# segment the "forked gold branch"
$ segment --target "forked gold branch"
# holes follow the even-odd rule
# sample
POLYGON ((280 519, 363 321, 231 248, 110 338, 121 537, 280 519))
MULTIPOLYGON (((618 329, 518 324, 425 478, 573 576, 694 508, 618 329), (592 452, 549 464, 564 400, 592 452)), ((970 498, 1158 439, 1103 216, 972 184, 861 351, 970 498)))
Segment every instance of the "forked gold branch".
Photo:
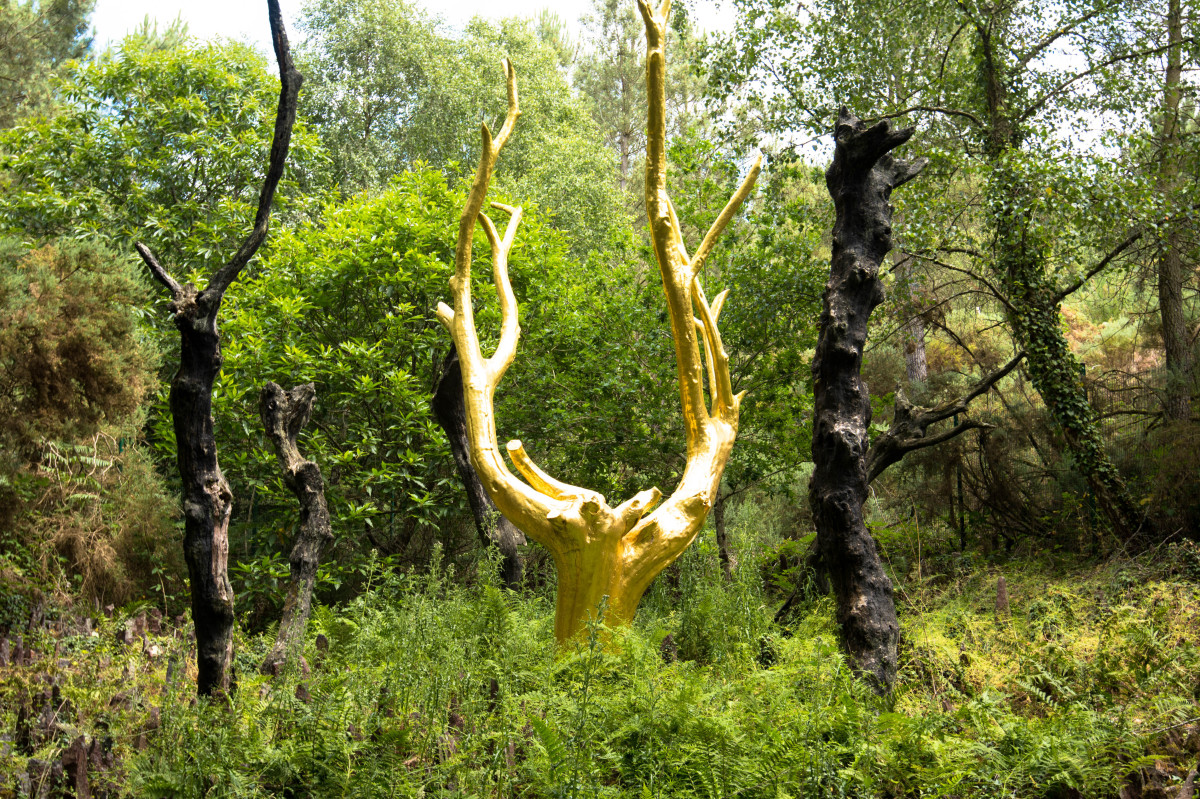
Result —
POLYGON ((552 552, 558 574, 555 631, 560 642, 572 638, 607 595, 609 622, 628 622, 653 578, 682 553, 698 534, 711 508, 736 436, 741 395, 733 395, 728 360, 717 324, 727 291, 708 302, 696 277, 719 236, 749 194, 760 169, 760 158, 691 257, 683 242, 679 222, 666 190, 665 43, 670 0, 654 11, 644 0, 637 0, 647 31, 648 119, 646 177, 646 205, 655 251, 667 298, 687 442, 687 464, 676 490, 664 502, 658 487, 645 490, 613 509, 601 494, 558 481, 536 466, 519 441, 509 442, 506 449, 520 479, 509 470, 498 448, 493 403, 495 387, 514 358, 519 334, 516 303, 508 276, 508 258, 521 218, 521 209, 491 203, 510 218, 502 236, 483 209, 494 166, 520 115, 515 70, 506 60, 509 113, 495 138, 485 124, 482 128, 482 155, 460 222, 453 279, 454 308, 439 303, 438 315, 455 342, 460 357, 471 457, 480 478, 499 510, 523 532, 552 552), (484 359, 474 323, 470 289, 473 235, 479 222, 490 244, 502 317, 500 341, 493 356, 484 359), (703 399, 706 379, 710 405, 703 399))

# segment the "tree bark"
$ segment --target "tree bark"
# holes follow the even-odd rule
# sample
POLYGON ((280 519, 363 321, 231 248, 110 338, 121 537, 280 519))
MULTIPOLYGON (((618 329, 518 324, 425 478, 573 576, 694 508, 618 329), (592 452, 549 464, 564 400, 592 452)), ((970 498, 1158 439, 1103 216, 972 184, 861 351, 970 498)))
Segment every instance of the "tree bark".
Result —
POLYGON ((904 296, 901 303, 901 313, 908 318, 902 326, 902 338, 904 347, 906 367, 906 376, 910 386, 922 385, 926 382, 928 374, 925 344, 925 327, 924 320, 918 312, 917 295, 915 291, 913 271, 914 259, 906 253, 898 252, 894 270, 899 280, 904 296))
POLYGON ((275 644, 260 668, 263 673, 272 675, 296 660, 303 643, 321 553, 333 539, 330 517, 324 495, 324 485, 319 466, 301 455, 296 438, 310 418, 315 397, 314 384, 305 384, 286 392, 277 384, 268 381, 260 394, 260 415, 283 471, 285 484, 296 496, 301 506, 300 527, 290 555, 290 581, 275 644))
POLYGON ((177 445, 177 462, 182 481, 185 530, 184 549, 191 587, 192 611, 197 643, 198 691, 202 696, 230 689, 229 667, 232 661, 233 591, 228 575, 228 530, 233 496, 219 465, 211 412, 212 386, 223 362, 215 314, 221 297, 202 293, 171 304, 183 308, 176 311, 176 323, 181 333, 181 363, 170 387, 169 402, 177 445))
MULTIPOLYGON (((1173 222, 1161 246, 1158 267, 1158 292, 1167 374, 1163 403, 1164 416, 1171 421, 1187 421, 1190 417, 1192 356, 1183 304, 1184 269, 1181 235, 1173 222)), ((1170 209, 1181 157, 1178 121, 1181 94, 1183 30, 1180 0, 1169 0, 1167 21, 1169 46, 1164 89, 1163 124, 1158 185, 1165 207, 1170 209)))
POLYGON ((1042 247, 1037 243, 1036 224, 1027 210, 1031 188, 1003 162, 994 166, 991 191, 1010 200, 995 220, 995 266, 1007 294, 1008 316, 1015 339, 1029 355, 1027 365, 1029 376, 1074 458, 1075 466, 1087 482, 1098 505, 1120 540, 1129 541, 1139 533, 1142 516, 1135 506, 1120 475, 1104 449, 1102 437, 1080 376, 1081 364, 1071 350, 1063 331, 1058 293, 1046 269, 1042 247))
POLYGON ((525 535, 499 511, 488 494, 471 462, 460 364, 456 347, 452 344, 443 364, 441 376, 431 403, 436 419, 448 438, 457 470, 465 488, 477 531, 483 544, 496 546, 502 555, 501 578, 506 587, 516 590, 520 587, 523 576, 523 562, 518 548, 526 544, 525 535))
POLYGON ((712 510, 719 559, 724 576, 727 581, 732 582, 733 578, 733 571, 736 566, 736 559, 732 554, 729 547, 727 534, 725 512, 729 493, 723 493, 718 489, 712 510))
POLYGON ((913 178, 925 164, 896 161, 888 153, 909 139, 913 129, 894 131, 886 120, 869 127, 844 108, 835 124, 835 157, 825 179, 835 206, 831 269, 824 296, 813 366, 815 414, 812 449, 815 468, 808 488, 819 548, 834 590, 843 646, 855 667, 880 694, 890 690, 896 677, 899 630, 891 585, 862 517, 868 488, 867 455, 871 410, 869 392, 861 377, 861 364, 870 313, 884 298, 879 279, 879 266, 891 247, 892 210, 888 200, 893 189, 913 178))
POLYGON ((870 127, 842 108, 835 130, 834 160, 825 177, 834 204, 833 257, 824 294, 816 351, 812 363, 815 409, 811 456, 815 466, 809 486, 809 499, 822 557, 835 593, 842 644, 854 665, 881 694, 893 688, 896 671, 896 648, 900 635, 890 583, 862 517, 869 472, 865 470, 872 401, 862 377, 863 351, 870 312, 883 300, 879 266, 892 246, 892 206, 887 202, 894 188, 915 177, 925 164, 896 161, 888 154, 912 136, 912 130, 894 131, 887 120, 870 127))
POLYGON ((1129 540, 1139 531, 1141 518, 1115 466, 1105 452, 1099 429, 1079 375, 1081 365, 1071 350, 1062 329, 1060 303, 1064 295, 1048 273, 1047 259, 1050 249, 1047 229, 1035 216, 1033 176, 1024 170, 1018 154, 1021 146, 1021 113, 1009 105, 1009 88, 1016 78, 1006 74, 1002 31, 1012 7, 1000 6, 989 24, 973 21, 979 38, 979 76, 984 92, 987 125, 984 134, 984 155, 991 169, 988 190, 992 206, 994 234, 992 270, 1001 280, 1007 313, 1017 343, 1028 355, 1028 373, 1047 410, 1060 429, 1078 469, 1088 483, 1097 502, 1119 538, 1129 540))
POLYGON ((211 412, 212 386, 223 364, 216 318, 224 293, 266 238, 274 195, 284 169, 297 109, 297 96, 303 78, 293 65, 278 0, 268 0, 269 19, 281 77, 281 89, 267 173, 260 193, 254 227, 230 261, 215 271, 202 291, 191 284, 178 284, 147 247, 139 243, 135 247, 156 280, 166 287, 173 298, 169 307, 181 336, 180 366, 172 381, 169 402, 176 437, 177 460, 181 478, 185 530, 184 548, 191 584, 193 618, 197 642, 198 692, 202 696, 231 690, 233 591, 228 576, 228 529, 233 496, 219 466, 211 412))

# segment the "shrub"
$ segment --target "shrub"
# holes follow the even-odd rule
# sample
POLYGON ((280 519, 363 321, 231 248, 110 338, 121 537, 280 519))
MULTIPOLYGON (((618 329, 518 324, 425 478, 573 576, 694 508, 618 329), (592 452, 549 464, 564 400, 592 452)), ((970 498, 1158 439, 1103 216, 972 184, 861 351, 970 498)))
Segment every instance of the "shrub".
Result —
POLYGON ((11 588, 48 578, 62 592, 79 590, 87 598, 119 603, 153 588, 165 594, 177 576, 172 503, 139 440, 142 420, 138 407, 154 383, 155 355, 140 334, 135 306, 145 298, 145 289, 130 263, 91 243, 59 242, 30 251, 12 240, 0 240, 0 454, 0 525, 6 532, 0 544, 0 571, 11 588))

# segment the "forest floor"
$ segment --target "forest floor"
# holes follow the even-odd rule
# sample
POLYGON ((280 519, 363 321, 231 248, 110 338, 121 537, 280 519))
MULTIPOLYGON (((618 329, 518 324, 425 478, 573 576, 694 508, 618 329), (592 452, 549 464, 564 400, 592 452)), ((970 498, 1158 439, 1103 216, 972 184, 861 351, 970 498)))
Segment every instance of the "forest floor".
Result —
POLYGON ((237 639, 237 690, 230 700, 196 702, 189 625, 145 603, 89 617, 44 606, 0 641, 0 790, 0 796, 199 797, 324 796, 1087 797, 1194 797, 1200 735, 1200 550, 1186 541, 1140 557, 1089 563, 1068 559, 975 563, 956 555, 907 560, 892 552, 903 633, 900 680, 893 695, 878 699, 849 673, 839 651, 829 598, 804 598, 778 625, 772 618, 782 596, 763 587, 774 557, 745 558, 734 583, 723 582, 711 545, 703 541, 651 589, 633 626, 613 632, 595 625, 575 651, 555 652, 550 594, 518 595, 443 568, 419 576, 379 571, 361 597, 340 607, 316 607, 302 666, 279 678, 262 677, 256 668, 272 642, 270 631, 237 639))

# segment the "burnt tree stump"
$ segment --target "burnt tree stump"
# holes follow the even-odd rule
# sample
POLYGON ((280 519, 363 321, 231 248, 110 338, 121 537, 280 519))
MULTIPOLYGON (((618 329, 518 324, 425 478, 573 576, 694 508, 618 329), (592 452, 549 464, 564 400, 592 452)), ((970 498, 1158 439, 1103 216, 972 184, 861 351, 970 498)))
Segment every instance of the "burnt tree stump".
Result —
POLYGON ((310 418, 315 397, 315 388, 311 383, 298 386, 287 392, 274 382, 268 382, 260 393, 260 415, 283 471, 285 485, 296 495, 301 507, 300 528, 290 554, 290 581, 275 645, 260 668, 264 674, 276 673, 280 667, 295 660, 303 643, 320 556, 333 537, 329 513, 324 494, 324 483, 318 464, 301 456, 297 443, 298 435, 310 418))

